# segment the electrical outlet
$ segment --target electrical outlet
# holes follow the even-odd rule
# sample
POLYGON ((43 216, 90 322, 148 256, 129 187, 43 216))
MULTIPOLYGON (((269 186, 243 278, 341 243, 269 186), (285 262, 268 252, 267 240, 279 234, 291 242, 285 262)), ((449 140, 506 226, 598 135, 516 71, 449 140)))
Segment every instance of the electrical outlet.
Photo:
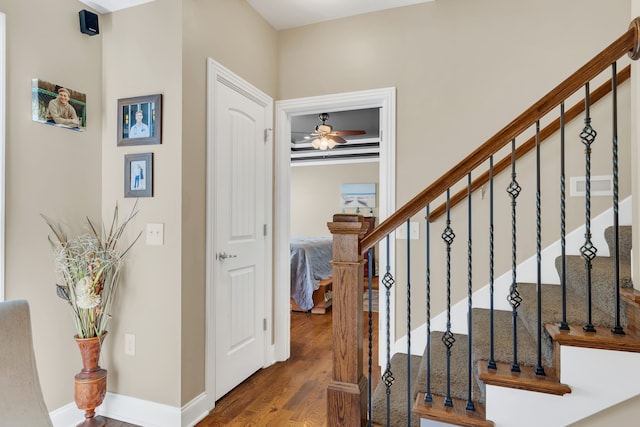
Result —
POLYGON ((149 223, 146 227, 146 245, 158 245, 162 246, 164 242, 163 241, 164 235, 163 237, 164 232, 163 228, 164 228, 162 223, 155 224, 149 223))
POLYGON ((125 334, 125 353, 126 355, 135 356, 135 335, 131 334, 125 334))
MULTIPOLYGON (((410 240, 419 240, 419 222, 415 222, 411 221, 410 224, 410 240)), ((400 239, 407 240, 407 226, 406 222, 399 226, 396 230, 396 239, 400 239)))

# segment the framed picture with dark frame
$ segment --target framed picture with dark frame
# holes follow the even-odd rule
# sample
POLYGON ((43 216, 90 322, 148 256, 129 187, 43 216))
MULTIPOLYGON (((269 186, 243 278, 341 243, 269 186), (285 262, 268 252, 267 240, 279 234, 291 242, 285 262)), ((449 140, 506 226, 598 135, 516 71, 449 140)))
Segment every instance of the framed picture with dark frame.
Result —
POLYGON ((153 95, 118 99, 118 133, 117 146, 161 144, 162 97, 161 93, 153 95))
POLYGON ((125 162, 124 197, 153 197, 153 153, 138 153, 136 154, 129 154, 125 155, 125 162))

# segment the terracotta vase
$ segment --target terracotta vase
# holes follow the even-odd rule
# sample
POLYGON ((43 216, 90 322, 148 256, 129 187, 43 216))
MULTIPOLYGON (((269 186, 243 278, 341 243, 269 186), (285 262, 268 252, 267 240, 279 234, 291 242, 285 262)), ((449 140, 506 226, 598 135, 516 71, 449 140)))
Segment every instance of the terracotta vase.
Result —
POLYGON ((78 408, 85 411, 85 420, 77 426, 79 427, 99 427, 104 426, 105 422, 104 418, 99 416, 95 416, 95 409, 102 404, 106 394, 106 388, 107 370, 100 368, 99 361, 102 342, 106 336, 106 332, 99 337, 87 338, 79 338, 75 336, 76 341, 80 350, 83 367, 79 374, 75 374, 75 386, 74 399, 78 408))

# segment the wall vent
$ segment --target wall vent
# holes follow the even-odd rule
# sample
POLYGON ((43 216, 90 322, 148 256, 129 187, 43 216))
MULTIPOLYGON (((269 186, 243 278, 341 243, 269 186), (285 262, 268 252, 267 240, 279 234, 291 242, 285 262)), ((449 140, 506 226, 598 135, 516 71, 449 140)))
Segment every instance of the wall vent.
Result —
MULTIPOLYGON (((608 175, 606 176, 592 176, 590 181, 591 189, 591 196, 609 196, 613 195, 613 175, 608 175)), ((585 196, 586 192, 586 181, 585 177, 570 177, 570 196, 574 197, 585 196)))

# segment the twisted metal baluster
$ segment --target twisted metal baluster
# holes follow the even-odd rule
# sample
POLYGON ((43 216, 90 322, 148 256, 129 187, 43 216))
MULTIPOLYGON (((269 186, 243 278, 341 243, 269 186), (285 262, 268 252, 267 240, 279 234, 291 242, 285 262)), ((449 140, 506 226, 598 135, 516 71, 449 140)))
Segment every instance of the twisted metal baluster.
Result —
POLYGON ((494 261, 494 214, 493 163, 493 155, 490 158, 490 176, 489 180, 490 190, 490 215, 489 238, 489 273, 490 295, 490 356, 488 362, 488 369, 497 369, 494 356, 495 345, 494 340, 494 261))
POLYGON ((616 304, 615 325, 611 331, 616 334, 626 334, 621 326, 620 299, 620 270, 619 247, 619 208, 618 204, 619 200, 618 187, 618 154, 617 115, 617 74, 616 69, 617 65, 614 61, 612 64, 612 86, 613 108, 613 136, 612 140, 613 162, 613 192, 614 236, 614 273, 615 295, 616 304))
POLYGON ((425 223, 426 235, 426 313, 427 335, 426 353, 427 361, 427 370, 426 374, 427 388, 424 399, 424 403, 433 403, 433 398, 431 392, 431 318, 430 299, 431 295, 430 274, 430 223, 429 218, 430 208, 427 204, 426 209, 425 223))
POLYGON ((567 312, 566 307, 567 303, 566 286, 566 207, 565 198, 566 194, 565 173, 565 106, 563 101, 560 106, 560 152, 561 174, 560 178, 561 184, 560 204, 561 216, 561 261, 562 265, 561 272, 562 309, 562 320, 559 326, 560 330, 568 330, 570 329, 567 322, 567 312))
POLYGON ((517 288, 516 261, 516 200, 521 190, 521 188, 516 180, 515 155, 515 138, 512 141, 512 152, 511 157, 512 173, 511 175, 512 179, 507 189, 508 194, 511 196, 512 202, 512 278, 512 282, 509 294, 507 298, 512 307, 513 329, 513 360, 511 366, 511 372, 520 372, 520 367, 518 362, 517 349, 517 310, 521 303, 522 299, 517 288))
POLYGON ((541 278, 542 280, 541 269, 541 195, 540 170, 540 123, 538 119, 536 122, 536 206, 536 236, 537 242, 536 246, 537 268, 537 280, 536 284, 537 300, 537 361, 534 374, 544 376, 545 372, 542 366, 542 298, 541 290, 542 288, 541 278))
POLYGON ((373 346, 372 339, 373 341, 372 300, 373 291, 372 293, 373 271, 373 250, 371 247, 368 251, 368 402, 367 411, 368 427, 372 427, 372 373, 373 361, 372 363, 373 355, 373 346))
POLYGON ((407 427, 411 427, 411 417, 408 415, 412 412, 413 400, 411 394, 411 386, 412 382, 411 369, 411 283, 410 279, 411 273, 411 263, 410 256, 411 252, 410 237, 411 237, 410 230, 410 220, 407 220, 407 233, 406 237, 407 241, 407 289, 406 293, 407 329, 407 415, 407 427))
POLYGON ((586 182, 585 187, 585 244, 580 248, 581 254, 585 261, 587 302, 586 300, 587 317, 586 322, 582 329, 587 332, 595 332, 596 329, 592 323, 592 277, 591 279, 592 261, 596 257, 597 249, 593 244, 591 240, 591 146, 595 141, 597 133, 591 126, 589 87, 589 83, 585 84, 585 126, 580 134, 581 141, 585 146, 585 178, 586 182))
POLYGON ((468 393, 466 405, 466 410, 471 411, 475 411, 475 407, 472 398, 472 349, 473 351, 472 340, 473 334, 472 329, 472 201, 471 196, 472 188, 471 173, 468 173, 468 188, 467 192, 468 206, 468 290, 467 288, 468 293, 467 297, 468 307, 467 319, 468 323, 468 383, 468 393))
POLYGON ((446 377, 447 389, 446 396, 444 400, 444 406, 449 407, 453 406, 451 395, 451 386, 450 382, 451 376, 451 348, 455 342, 455 338, 451 331, 451 248, 455 235, 450 225, 450 189, 447 189, 447 195, 446 208, 447 214, 446 227, 441 237, 446 244, 446 293, 447 305, 446 309, 447 317, 446 330, 441 339, 446 348, 446 355, 447 373, 446 377))
POLYGON ((395 283, 393 276, 390 272, 390 238, 387 234, 386 241, 386 271, 383 277, 382 283, 385 288, 386 320, 385 318, 386 336, 386 364, 385 371, 381 378, 386 388, 386 414, 387 418, 386 425, 390 427, 391 423, 390 417, 391 411, 390 397, 391 395, 391 387, 395 379, 391 370, 391 364, 390 323, 390 293, 391 289, 395 283))

